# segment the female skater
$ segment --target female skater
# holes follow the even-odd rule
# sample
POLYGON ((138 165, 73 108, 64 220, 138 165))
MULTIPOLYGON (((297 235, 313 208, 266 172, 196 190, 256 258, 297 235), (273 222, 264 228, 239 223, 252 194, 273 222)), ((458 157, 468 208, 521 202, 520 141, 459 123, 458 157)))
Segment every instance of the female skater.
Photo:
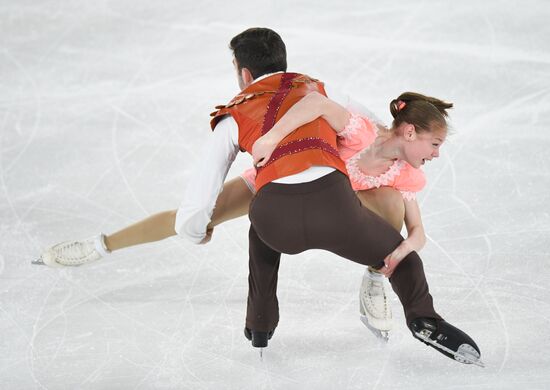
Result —
MULTIPOLYGON (((419 208, 414 195, 425 186, 425 178, 419 167, 427 161, 439 157, 439 149, 446 136, 446 127, 434 126, 434 123, 446 123, 447 109, 451 108, 452 104, 416 93, 404 93, 390 103, 390 110, 394 120, 389 129, 373 117, 360 116, 349 112, 343 107, 322 95, 315 92, 306 96, 289 110, 268 133, 256 142, 253 153, 254 161, 259 167, 267 162, 275 146, 294 129, 321 116, 338 132, 339 154, 346 164, 352 186, 362 204, 389 222, 399 232, 405 222, 408 237, 384 259, 387 266, 382 272, 389 277, 398 263, 412 251, 418 251, 425 245, 425 236, 419 208)), ((177 234, 175 228, 177 209, 156 214, 108 236, 100 235, 87 240, 63 242, 47 249, 36 263, 42 263, 52 266, 72 266, 85 264, 97 260, 111 252, 131 246, 161 240, 177 234)), ((210 240, 214 227, 224 222, 247 214, 254 192, 255 169, 253 168, 226 183, 218 197, 204 243, 210 240)), ((378 336, 386 338, 392 325, 391 307, 387 302, 382 275, 367 269, 360 290, 360 311, 362 321, 378 336)))

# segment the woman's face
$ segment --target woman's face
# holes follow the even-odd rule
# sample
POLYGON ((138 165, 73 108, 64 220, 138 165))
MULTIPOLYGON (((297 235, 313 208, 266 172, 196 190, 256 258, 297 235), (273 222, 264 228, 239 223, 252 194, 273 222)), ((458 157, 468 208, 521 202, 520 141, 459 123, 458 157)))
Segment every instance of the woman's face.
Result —
POLYGON ((446 136, 446 130, 436 130, 438 131, 424 132, 415 132, 415 136, 413 140, 407 142, 405 148, 405 153, 406 161, 415 168, 418 168, 423 165, 426 161, 430 161, 434 158, 439 157, 439 149, 445 140, 446 136))

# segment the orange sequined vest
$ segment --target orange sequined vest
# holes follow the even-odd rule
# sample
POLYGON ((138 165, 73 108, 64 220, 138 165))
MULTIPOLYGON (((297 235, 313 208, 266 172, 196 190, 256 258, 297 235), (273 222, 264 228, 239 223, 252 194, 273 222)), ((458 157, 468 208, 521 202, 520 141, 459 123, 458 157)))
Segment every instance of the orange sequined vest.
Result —
MULTIPOLYGON (((315 90, 326 96, 322 83, 305 75, 294 73, 279 73, 267 77, 249 86, 236 96, 226 106, 217 106, 218 111, 212 113, 211 126, 213 130, 220 119, 227 115, 231 115, 237 123, 239 131, 239 145, 242 151, 246 151, 251 154, 254 142, 261 136, 269 131, 278 119, 282 117, 287 110, 305 95, 315 90)), ((336 133, 325 120, 319 118, 299 128, 281 141, 266 164, 257 170, 256 183, 256 191, 266 184, 274 180, 301 172, 312 166, 327 166, 335 168, 347 175, 345 165, 339 157, 336 142, 336 133)))

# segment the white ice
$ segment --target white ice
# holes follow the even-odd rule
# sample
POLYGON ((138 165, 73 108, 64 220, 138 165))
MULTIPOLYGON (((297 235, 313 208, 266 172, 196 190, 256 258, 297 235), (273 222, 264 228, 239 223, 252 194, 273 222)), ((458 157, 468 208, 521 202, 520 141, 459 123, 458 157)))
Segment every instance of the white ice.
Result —
MULTIPOLYGON (((547 121, 550 115, 550 3, 543 1, 306 1, 120 1, 2 0, 0 6, 0 389, 544 389, 550 388, 550 211, 550 134, 547 121), (247 218, 240 218, 216 229, 212 244, 197 247, 179 238, 122 251, 85 268, 55 269, 30 265, 46 246, 65 240, 113 232, 154 212, 177 207, 194 163, 201 157, 196 152, 209 131, 209 114, 215 105, 227 102, 238 90, 227 44, 232 36, 251 26, 268 26, 278 31, 287 43, 290 70, 307 73, 351 95, 389 122, 388 102, 404 90, 418 91, 455 102, 452 112, 453 134, 443 148, 441 158, 425 167, 429 184, 419 197, 429 241, 421 253, 438 312, 478 341, 487 368, 463 365, 446 358, 410 337, 398 299, 392 294, 395 327, 388 345, 379 344, 358 319, 358 289, 364 268, 325 252, 315 251, 282 258, 279 288, 281 323, 262 360, 242 335, 247 287, 247 218)), ((242 154, 229 172, 231 178, 250 165, 250 158, 242 154)))

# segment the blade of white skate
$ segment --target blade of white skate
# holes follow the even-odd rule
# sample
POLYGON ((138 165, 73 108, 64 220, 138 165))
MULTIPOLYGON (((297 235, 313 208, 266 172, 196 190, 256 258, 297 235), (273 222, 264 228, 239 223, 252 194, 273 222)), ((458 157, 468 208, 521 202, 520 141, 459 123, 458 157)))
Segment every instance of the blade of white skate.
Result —
POLYGON ((30 262, 32 263, 30 264, 37 265, 44 265, 44 266, 46 265, 42 259, 43 258, 39 258, 30 262))
POLYGON ((374 327, 368 322, 368 318, 365 316, 360 316, 361 321, 362 321, 367 328, 374 334, 377 339, 381 340, 387 343, 389 340, 389 331, 383 331, 378 329, 374 327))
POLYGON ((420 339, 433 346, 444 351, 453 355, 457 361, 461 362, 463 360, 468 363, 473 364, 485 368, 484 363, 477 357, 471 354, 467 353, 458 353, 448 348, 437 343, 433 340, 426 336, 418 332, 413 333, 420 339))

